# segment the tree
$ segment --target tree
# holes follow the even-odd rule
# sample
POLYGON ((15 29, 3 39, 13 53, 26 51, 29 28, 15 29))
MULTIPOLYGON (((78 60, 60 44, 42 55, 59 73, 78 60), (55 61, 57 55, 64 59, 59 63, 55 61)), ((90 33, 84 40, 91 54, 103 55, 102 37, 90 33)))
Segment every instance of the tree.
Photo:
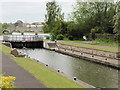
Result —
MULTIPOLYGON (((70 29, 73 27, 74 27, 72 31, 74 35, 71 36, 78 38, 79 39, 81 39, 84 35, 88 35, 86 34, 90 33, 91 28, 93 27, 92 22, 93 24, 93 13, 95 13, 91 11, 93 11, 91 5, 91 3, 87 2, 83 2, 77 1, 77 2, 74 9, 72 13, 72 19, 74 23, 71 24, 72 26, 70 26, 71 28, 68 29, 70 29)), ((71 31, 71 30, 67 30, 70 31, 71 31)))
POLYGON ((58 4, 54 1, 50 2, 47 2, 46 6, 47 14, 45 16, 45 20, 44 29, 43 27, 44 32, 51 32, 51 33, 56 35, 57 34, 58 34, 61 28, 61 23, 64 19, 64 15, 61 11, 61 7, 60 9, 59 5, 56 5, 58 4))
POLYGON ((116 40, 120 42, 120 1, 118 2, 117 3, 116 13, 113 18, 114 24, 114 25, 113 28, 114 26, 114 31, 116 40))
MULTIPOLYGON (((83 2, 77 1, 77 2, 72 13, 72 19, 74 23, 72 26, 74 27, 75 26, 74 30, 71 32, 77 32, 75 33, 80 34, 75 37, 79 38, 82 38, 83 35, 86 35, 86 36, 91 33, 92 28, 93 29, 97 32, 95 33, 109 33, 113 34, 113 24, 112 19, 115 14, 116 3, 114 2, 83 2), (82 35, 81 37, 79 35, 82 35)), ((70 31, 69 29, 68 31, 70 31)))
POLYGON ((7 29, 9 26, 9 24, 5 23, 3 23, 2 26, 3 29, 7 29))
POLYGON ((120 1, 118 2, 117 3, 116 13, 113 18, 114 22, 114 33, 119 34, 120 34, 120 1))

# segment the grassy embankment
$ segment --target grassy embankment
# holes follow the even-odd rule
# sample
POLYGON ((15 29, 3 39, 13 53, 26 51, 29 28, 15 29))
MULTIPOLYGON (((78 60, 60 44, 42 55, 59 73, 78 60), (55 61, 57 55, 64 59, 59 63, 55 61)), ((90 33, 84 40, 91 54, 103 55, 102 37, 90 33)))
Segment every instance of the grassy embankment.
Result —
POLYGON ((118 49, 114 49, 110 48, 98 47, 92 46, 85 44, 87 45, 80 44, 78 44, 83 42, 81 41, 70 41, 68 42, 60 42, 58 43, 64 44, 77 46, 89 48, 98 49, 103 50, 116 52, 120 52, 118 49), (71 42, 75 42, 76 43, 71 43, 71 42))
MULTIPOLYGON (((29 72, 39 80, 46 86, 49 88, 82 88, 84 87, 80 85, 73 81, 68 79, 69 78, 64 77, 61 75, 49 69, 43 65, 39 63, 37 63, 37 62, 27 58, 11 57, 15 62, 29 72)), ((11 49, 5 46, 0 44, 0 47, 2 46, 2 50, 1 47, 0 49, 6 54, 10 54, 9 53, 11 49)))
POLYGON ((70 40, 66 38, 64 38, 64 41, 68 41, 78 43, 82 43, 94 45, 107 46, 112 47, 116 47, 120 46, 120 42, 119 41, 115 41, 103 39, 96 39, 89 42, 90 41, 80 40, 70 40))

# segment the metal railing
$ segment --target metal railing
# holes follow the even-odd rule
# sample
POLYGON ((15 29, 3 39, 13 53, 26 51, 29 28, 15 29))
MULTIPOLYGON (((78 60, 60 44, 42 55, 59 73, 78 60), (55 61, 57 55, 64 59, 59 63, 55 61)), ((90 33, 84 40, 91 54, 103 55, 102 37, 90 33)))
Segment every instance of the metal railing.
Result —
POLYGON ((3 40, 6 41, 42 41, 43 40, 43 36, 39 35, 3 35, 3 40))

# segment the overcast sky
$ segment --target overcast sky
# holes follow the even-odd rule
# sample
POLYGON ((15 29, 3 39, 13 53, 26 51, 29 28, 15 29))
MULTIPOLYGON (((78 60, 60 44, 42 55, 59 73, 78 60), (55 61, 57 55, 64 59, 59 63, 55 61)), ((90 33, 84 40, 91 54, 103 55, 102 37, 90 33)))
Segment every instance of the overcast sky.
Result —
MULTIPOLYGON (((27 23, 28 21, 28 23, 37 22, 43 22, 44 20, 44 16, 46 12, 46 4, 45 6, 46 2, 51 1, 53 0, 0 0, 0 22, 16 22, 18 20, 22 20, 22 21, 27 23)), ((65 18, 67 21, 68 17, 68 13, 69 15, 71 11, 72 13, 73 7, 74 3, 75 5, 76 0, 56 0, 61 7, 63 12, 65 13, 65 18)), ((81 1, 107 1, 105 0, 78 0, 81 1)), ((109 1, 120 1, 118 0, 106 0, 109 1)))
MULTIPOLYGON (((0 22, 16 22, 18 20, 22 20, 22 21, 27 23, 28 21, 28 23, 37 22, 43 22, 44 20, 44 16, 46 12, 46 5, 45 5, 47 1, 52 1, 50 0, 40 0, 42 1, 38 0, 0 0, 0 22)), ((72 5, 75 3, 75 0, 71 1, 73 0, 68 1, 70 0, 57 0, 58 4, 61 6, 62 10, 65 14, 65 18, 67 19, 68 18, 68 14, 72 11, 73 7, 72 5)))

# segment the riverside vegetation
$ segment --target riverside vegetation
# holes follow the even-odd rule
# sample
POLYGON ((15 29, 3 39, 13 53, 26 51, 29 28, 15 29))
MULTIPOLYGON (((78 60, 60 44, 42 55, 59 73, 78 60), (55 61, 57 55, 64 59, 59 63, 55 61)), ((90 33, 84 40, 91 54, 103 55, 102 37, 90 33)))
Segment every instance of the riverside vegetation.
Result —
MULTIPOLYGON (((78 40, 83 40, 83 36, 86 36, 87 38, 87 40, 96 41, 97 41, 96 34, 101 34, 101 35, 105 34, 106 36, 113 35, 113 37, 111 38, 115 38, 113 40, 111 39, 105 39, 101 41, 106 43, 102 44, 98 44, 101 45, 110 45, 115 44, 113 45, 118 46, 120 43, 118 42, 120 39, 119 33, 120 29, 120 13, 119 9, 120 5, 120 1, 113 2, 109 2, 109 0, 104 0, 104 2, 82 2, 78 0, 73 6, 73 9, 71 13, 69 13, 68 19, 66 22, 64 18, 64 13, 63 13, 61 8, 57 2, 55 1, 53 1, 46 3, 46 8, 47 14, 46 12, 45 18, 44 29, 43 27, 44 32, 50 33, 56 37, 56 39, 60 40, 64 40, 64 38, 67 38, 69 40, 73 40, 71 41, 78 40), (105 42, 106 41, 108 42, 105 42), (108 43, 110 44, 107 44, 108 43)), ((103 37, 101 36, 99 39, 100 39, 103 37)))

